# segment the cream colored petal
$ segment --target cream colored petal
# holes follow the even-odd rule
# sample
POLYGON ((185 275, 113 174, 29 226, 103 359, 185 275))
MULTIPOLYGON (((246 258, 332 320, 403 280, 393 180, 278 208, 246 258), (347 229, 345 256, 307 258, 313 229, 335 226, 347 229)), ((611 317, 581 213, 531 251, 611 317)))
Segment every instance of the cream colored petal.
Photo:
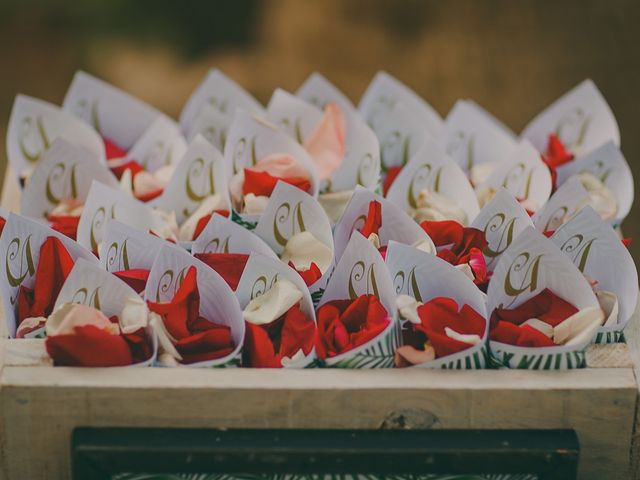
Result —
POLYGON ((595 332, 602 324, 604 320, 604 312, 598 307, 589 307, 579 311, 554 327, 553 341, 557 344, 574 345, 582 343, 595 334, 595 332))
POLYGON ((252 193, 248 193, 244 198, 244 207, 243 212, 247 214, 262 214, 266 208, 269 201, 269 197, 265 196, 257 196, 252 193))
POLYGON ((396 298, 396 307, 397 307, 401 317, 407 320, 413 324, 422 324, 419 316, 416 309, 424 303, 418 301, 414 298, 408 295, 402 294, 396 298))
POLYGON ((380 245, 380 240, 378 235, 375 233, 371 233, 367 239, 376 249, 379 249, 381 244, 380 245))
POLYGON ((582 172, 577 175, 580 181, 587 191, 589 196, 589 203, 600 216, 604 220, 610 220, 616 217, 617 211, 617 202, 616 198, 613 194, 604 184, 600 179, 590 172, 582 172))
POLYGON ((65 303, 56 308, 52 314, 48 317, 46 324, 46 332, 47 336, 51 336, 67 334, 74 334, 75 327, 82 326, 91 325, 115 335, 120 334, 120 329, 118 325, 110 321, 103 313, 96 309, 85 305, 79 304, 65 303))
POLYGON ((133 190, 136 196, 141 196, 164 188, 166 185, 153 175, 155 174, 146 171, 142 171, 133 176, 133 190))
POLYGON ((454 220, 463 225, 466 225, 468 221, 465 211, 461 208, 455 202, 443 195, 427 189, 421 190, 416 199, 416 209, 414 213, 414 218, 419 222, 426 220, 439 220, 441 219, 454 220), (429 218, 419 219, 422 217, 438 217, 438 215, 443 218, 429 218))
POLYGON ((353 195, 354 190, 346 190, 346 191, 323 193, 318 196, 318 200, 328 217, 331 224, 335 224, 341 217, 348 203, 353 195))
POLYGON ((302 299, 302 292, 291 282, 285 279, 279 279, 268 291, 250 301, 243 311, 243 316, 245 320, 254 324, 261 325, 268 324, 277 319, 302 299))
POLYGON ((471 334, 462 334, 454 330, 449 327, 445 327, 445 335, 448 337, 461 342, 466 343, 470 345, 476 345, 482 343, 482 339, 479 335, 471 334))
POLYGON ((528 325, 544 334, 546 337, 552 338, 554 334, 554 327, 551 325, 537 318, 533 318, 523 322, 522 326, 523 325, 528 325))
POLYGON ((526 210, 531 212, 535 212, 538 210, 539 206, 536 202, 534 202, 529 199, 524 199, 519 201, 520 205, 526 210))
POLYGON ((171 368, 180 366, 179 361, 174 357, 168 353, 164 351, 158 354, 158 364, 164 367, 171 368))
POLYGON ((216 210, 225 208, 224 201, 223 203, 222 198, 219 194, 215 194, 209 196, 202 201, 198 207, 182 224, 179 229, 178 238, 183 241, 189 241, 194 240, 193 236, 199 221, 202 218, 216 210))
POLYGON ((82 212, 84 206, 82 202, 76 199, 63 199, 59 204, 54 207, 50 213, 50 215, 73 216, 80 216, 82 212))
POLYGON ((409 212, 411 217, 418 223, 421 223, 425 221, 442 221, 447 220, 447 217, 441 212, 435 209, 426 207, 413 210, 409 212))
POLYGON ((287 356, 282 357, 281 361, 281 365, 284 367, 294 366, 295 365, 306 358, 306 357, 302 349, 300 349, 291 357, 285 357, 287 356))
POLYGON ((175 170, 175 165, 172 164, 168 165, 163 165, 153 172, 153 174, 158 183, 163 186, 163 188, 167 186, 170 181, 173 174, 175 170))
POLYGON ((132 333, 141 328, 147 328, 149 312, 146 302, 136 295, 135 297, 128 297, 125 301, 124 307, 119 318, 122 332, 126 334, 132 333))
POLYGON ((159 358, 160 358, 164 355, 172 358, 175 360, 182 360, 182 357, 176 349, 174 345, 175 340, 171 336, 164 325, 161 317, 156 312, 151 312, 149 315, 149 322, 158 340, 159 348, 160 349, 159 358))
POLYGON ((154 210, 163 222, 162 227, 156 228, 151 230, 153 233, 161 238, 171 240, 177 240, 178 228, 175 212, 165 212, 159 209, 154 210))
POLYGON ((130 169, 126 169, 123 173, 121 177, 119 182, 120 190, 128 195, 132 197, 134 196, 133 181, 132 173, 130 169))
POLYGON ((497 166, 497 162, 485 162, 485 163, 473 165, 469 172, 469 177, 472 185, 481 185, 485 183, 489 178, 497 166))
POLYGON ((432 361, 436 358, 434 348, 430 345, 425 345, 425 350, 419 350, 410 345, 404 345, 397 348, 395 352, 395 363, 396 367, 408 367, 414 365, 418 365, 432 361))
POLYGON ((459 270, 463 273, 469 278, 473 281, 475 278, 473 271, 468 263, 465 263, 457 265, 454 267, 459 270))
POLYGON ((411 245, 411 246, 415 248, 424 252, 436 255, 436 251, 432 242, 430 241, 424 240, 420 240, 411 245))
POLYGON ((259 172, 267 172, 269 175, 281 178, 289 178, 293 177, 304 178, 309 178, 309 172, 297 161, 293 155, 286 153, 274 153, 264 157, 257 161, 255 165, 250 169, 259 172))
POLYGON ((297 270, 308 270, 312 262, 315 263, 323 274, 327 271, 331 263, 333 257, 333 253, 332 249, 317 239, 309 231, 305 231, 294 234, 287 242, 283 252, 279 258, 286 263, 292 262, 297 270))
POLYGON ((600 306, 604 313, 605 317, 604 325, 602 326, 608 327, 616 325, 618 321, 619 308, 618 297, 612 292, 601 290, 596 292, 596 293, 600 306))
POLYGON ((497 193, 497 189, 493 187, 479 187, 475 190, 479 205, 480 208, 482 208, 492 200, 497 193))
POLYGON ((236 211, 242 211, 243 203, 243 194, 244 174, 244 170, 240 170, 239 172, 233 175, 229 183, 229 189, 233 206, 236 211))
POLYGON ((24 338, 25 335, 45 326, 47 319, 44 317, 27 317, 22 321, 17 329, 16 334, 16 338, 24 338))

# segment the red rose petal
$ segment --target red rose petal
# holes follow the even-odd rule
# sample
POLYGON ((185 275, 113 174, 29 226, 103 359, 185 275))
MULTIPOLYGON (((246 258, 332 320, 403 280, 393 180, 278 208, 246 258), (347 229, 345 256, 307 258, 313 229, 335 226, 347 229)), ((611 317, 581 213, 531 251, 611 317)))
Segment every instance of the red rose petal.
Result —
POLYGON ((315 335, 316 327, 313 321, 308 318, 300 308, 299 304, 292 307, 286 312, 282 329, 279 352, 280 357, 287 357, 292 358, 301 348, 305 356, 311 352, 315 339, 315 335))
POLYGON ((145 170, 139 163, 134 160, 131 160, 124 163, 114 166, 110 167, 112 173, 120 180, 122 176, 126 170, 131 170, 132 178, 140 172, 145 170))
POLYGON ((459 309, 454 299, 443 297, 437 297, 418 307, 417 312, 422 322, 421 325, 414 326, 415 329, 424 332, 434 348, 437 358, 452 354, 470 348, 470 344, 453 339, 446 335, 445 328, 450 328, 460 334, 472 334, 482 337, 485 330, 486 322, 484 318, 466 303, 459 309))
POLYGON ((196 319, 199 315, 199 294, 197 288, 197 269, 193 266, 188 269, 182 283, 171 302, 156 303, 148 301, 150 310, 159 314, 163 317, 164 323, 170 335, 177 340, 190 336, 192 334, 187 327, 188 323, 196 319))
POLYGON ((121 335, 113 335, 92 325, 74 327, 74 334, 52 336, 46 338, 45 345, 48 353, 53 360, 55 365, 63 366, 104 367, 131 365, 133 360, 127 341, 121 335))
POLYGON ((229 217, 230 212, 227 210, 213 210, 215 211, 204 216, 199 219, 196 225, 193 235, 192 240, 195 240, 202 232, 206 226, 209 222, 214 213, 216 213, 225 217, 229 217))
POLYGON ((308 270, 296 270, 295 265, 291 261, 287 264, 296 271, 304 280, 306 285, 309 286, 313 285, 314 283, 322 277, 322 273, 316 263, 312 262, 308 270))
POLYGON ((390 323, 390 319, 385 308, 374 295, 363 295, 352 301, 348 300, 334 300, 323 305, 317 310, 318 332, 316 344, 317 353, 320 358, 328 358, 349 351, 370 341, 384 331, 390 323))
POLYGON ((138 293, 144 292, 150 271, 146 269, 128 269, 130 270, 125 270, 113 272, 113 276, 114 275, 125 282, 129 286, 138 293))
POLYGON ((391 186, 397 177, 400 173, 403 167, 401 166, 392 166, 387 169, 386 176, 383 182, 383 195, 386 196, 391 186))
POLYGON ((64 282, 74 265, 74 261, 58 238, 54 237, 48 237, 41 246, 39 260, 34 277, 34 286, 32 290, 21 285, 18 294, 18 325, 24 318, 42 316, 46 317, 52 313, 55 302, 64 282))
POLYGON ((105 155, 107 160, 115 158, 120 158, 126 156, 127 150, 121 147, 112 140, 106 137, 103 137, 103 140, 105 148, 105 155))
POLYGON ((577 313, 578 309, 568 302, 556 295, 548 289, 544 289, 540 293, 513 309, 496 309, 492 312, 491 319, 492 326, 499 321, 506 321, 518 325, 532 318, 537 318, 553 326, 557 325, 573 314, 577 313))
POLYGON ((249 169, 244 169, 243 195, 247 195, 248 193, 252 193, 257 196, 270 196, 274 189, 278 180, 280 180, 292 185, 306 192, 310 191, 311 185, 308 179, 299 177, 280 178, 271 175, 266 172, 259 172, 249 169))
POLYGON ((197 253, 193 256, 206 264, 213 269, 224 279, 231 289, 235 291, 249 257, 247 254, 227 253, 197 253))
POLYGON ((378 234, 382 223, 382 215, 381 206, 380 202, 374 200, 369 203, 368 211, 366 219, 364 224, 360 231, 365 238, 367 238, 372 234, 378 234))

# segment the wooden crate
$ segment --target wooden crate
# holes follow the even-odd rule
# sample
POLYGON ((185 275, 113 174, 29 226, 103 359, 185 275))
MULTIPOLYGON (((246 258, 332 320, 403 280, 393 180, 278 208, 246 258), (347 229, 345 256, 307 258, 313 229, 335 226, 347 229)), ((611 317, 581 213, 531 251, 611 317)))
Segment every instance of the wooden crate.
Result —
MULTIPOLYGON (((233 369, 112 368, 106 369, 56 368, 43 364, 43 341, 5 340, 0 342, 0 478, 14 480, 45 478, 49 480, 70 478, 70 433, 77 426, 256 428, 478 428, 571 428, 577 431, 581 448, 579 479, 639 478, 636 443, 639 364, 638 334, 640 311, 638 307, 627 330, 628 344, 590 346, 587 355, 589 368, 569 371, 530 371, 508 370, 459 371, 411 369, 393 370, 335 370, 325 369, 292 371, 233 369)), ((19 190, 8 174, 1 202, 5 208, 17 210, 19 190)))

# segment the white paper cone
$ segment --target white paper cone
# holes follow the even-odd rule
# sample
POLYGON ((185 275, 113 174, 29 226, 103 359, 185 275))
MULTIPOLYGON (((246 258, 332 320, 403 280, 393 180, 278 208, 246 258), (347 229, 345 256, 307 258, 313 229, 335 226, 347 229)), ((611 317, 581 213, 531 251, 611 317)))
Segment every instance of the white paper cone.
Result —
POLYGON ((77 239, 79 244, 92 251, 97 251, 103 238, 105 225, 108 219, 114 219, 145 231, 161 229, 165 223, 150 207, 118 190, 112 189, 98 182, 93 181, 79 223, 77 233, 77 239))
MULTIPOLYGON (((66 280, 57 298, 55 308, 67 303, 75 303, 87 305, 101 311, 106 317, 121 316, 127 298, 139 298, 136 292, 124 282, 98 266, 93 262, 89 262, 83 259, 78 259, 66 280)), ((132 365, 140 367, 149 366, 153 364, 156 358, 158 346, 156 336, 149 324, 146 329, 147 336, 152 343, 152 356, 145 361, 132 365)))
POLYGON ((620 134, 616 120, 608 104, 591 79, 587 79, 562 96, 536 116, 523 130, 520 138, 527 138, 541 153, 547 149, 548 137, 552 133, 558 135, 564 145, 577 155, 587 153, 611 139, 616 145, 620 147, 620 134))
POLYGON ((13 105, 7 129, 7 157, 17 181, 31 171, 57 138, 62 138, 76 146, 85 148, 97 162, 102 164, 106 164, 104 145, 99 135, 91 128, 69 113, 50 103, 34 98, 23 95, 17 95, 13 105))
POLYGON ((219 151, 200 135, 193 139, 184 155, 177 165, 174 173, 169 183, 161 195, 151 202, 153 206, 167 212, 175 212, 178 224, 182 224, 198 207, 207 197, 217 194, 221 197, 221 209, 231 210, 228 187, 228 180, 226 176, 223 157, 219 151))
POLYGON ((20 199, 22 214, 32 218, 45 219, 60 202, 66 200, 76 200, 82 203, 86 200, 91 183, 95 180, 114 188, 118 188, 118 181, 105 165, 99 162, 93 154, 84 148, 71 143, 60 137, 54 141, 49 149, 42 156, 25 186, 20 199))
POLYGON ((156 236, 115 220, 107 220, 100 252, 100 265, 109 272, 115 272, 132 269, 143 269, 150 270, 159 252, 167 242, 156 236))
MULTIPOLYGON (((437 297, 446 297, 455 300, 459 308, 466 304, 487 320, 486 299, 483 294, 466 275, 440 258, 409 246, 394 242, 390 242, 387 251, 386 262, 393 284, 396 295, 404 294, 412 297, 421 302, 426 303, 430 300, 437 297)), ((488 327, 487 323, 481 343, 456 354, 448 355, 416 366, 422 368, 472 369, 483 369, 486 363, 488 327)))
MULTIPOLYGON (((331 226, 328 218, 317 200, 299 189, 279 180, 270 198, 269 203, 255 229, 255 234, 266 242, 278 256, 282 255, 289 239, 300 232, 310 232, 314 238, 322 243, 331 250, 333 259, 334 245, 331 226)), ((316 303, 322 295, 333 268, 333 262, 325 266, 318 265, 322 270, 322 277, 308 287, 316 303)))
POLYGON ((8 217, 3 232, 0 238, 0 258, 4 259, 5 268, 0 276, 0 292, 2 296, 4 311, 4 316, 10 337, 15 337, 17 324, 17 295, 21 284, 28 288, 32 288, 34 283, 34 277, 40 258, 40 248, 47 238, 52 236, 60 240, 74 261, 81 258, 97 265, 98 261, 93 254, 69 238, 39 223, 16 214, 10 213, 8 217))
POLYGON ((183 250, 173 246, 165 245, 158 255, 151 269, 144 296, 145 300, 153 302, 170 302, 179 288, 189 268, 193 266, 197 269, 197 282, 200 299, 199 312, 201 316, 211 321, 229 326, 235 347, 233 352, 222 358, 185 365, 185 367, 235 367, 240 365, 242 345, 244 341, 245 327, 241 309, 235 296, 223 278, 212 269, 183 250))
POLYGON ((619 225, 626 217, 630 211, 634 197, 634 189, 633 176, 628 164, 622 153, 613 141, 609 141, 589 153, 579 157, 572 161, 558 168, 558 183, 561 184, 574 175, 583 172, 589 172, 595 175, 616 198, 617 208, 616 217, 611 223, 615 226, 619 225))
POLYGON ((364 294, 374 294, 387 311, 391 321, 387 328, 375 338, 356 348, 325 360, 327 367, 344 368, 392 368, 394 364, 395 349, 401 344, 401 332, 395 304, 395 295, 391 279, 382 258, 373 245, 358 232, 354 232, 328 283, 326 290, 319 303, 318 308, 330 301, 347 299, 354 300, 364 294))
POLYGON ((468 176, 473 168, 482 165, 494 165, 495 168, 508 161, 517 145, 516 137, 511 131, 478 105, 468 100, 458 100, 445 120, 443 142, 447 152, 468 176))
POLYGON ((484 231, 488 246, 483 251, 488 271, 493 271, 501 255, 525 228, 533 226, 531 219, 525 210, 517 201, 514 196, 505 189, 501 188, 490 202, 481 210, 471 226, 484 231))
POLYGON ((62 106, 64 110, 75 115, 91 126, 101 135, 125 149, 131 148, 141 135, 154 121, 159 116, 163 116, 163 113, 129 94, 113 86, 82 71, 77 71, 65 96, 62 106))
MULTIPOLYGON (((268 291, 280 279, 285 279, 294 284, 301 293, 300 308, 303 313, 315 323, 316 319, 312 300, 306 285, 302 279, 296 272, 280 261, 254 252, 249 258, 239 282, 236 293, 241 309, 246 308, 250 301, 268 291)), ((297 362, 283 366, 283 368, 307 368, 316 362, 315 345, 309 354, 297 362)))
MULTIPOLYGON (((487 310, 489 317, 495 308, 515 308, 547 288, 580 310, 591 307, 599 307, 598 302, 589 284, 582 274, 564 254, 549 240, 533 228, 529 227, 523 231, 503 254, 494 271, 487 293, 487 310)), ((563 369, 584 367, 584 350, 591 341, 590 337, 580 345, 532 348, 513 346, 490 340, 491 352, 501 365, 511 368, 536 369, 563 369)))
POLYGON ((551 239, 582 273, 597 281, 596 289, 612 292, 617 296, 619 307, 617 323, 611 326, 601 327, 595 339, 596 343, 607 343, 620 341, 624 338, 622 332, 634 312, 638 298, 638 276, 635 264, 629 252, 624 246, 616 233, 609 225, 602 221, 598 215, 591 207, 587 206, 556 231, 551 239))
POLYGON ((381 203, 382 211, 382 223, 379 233, 380 245, 386 245, 391 239, 411 246, 419 242, 430 242, 431 248, 435 253, 435 246, 425 231, 397 206, 383 198, 361 187, 357 187, 343 215, 335 226, 334 233, 335 259, 340 260, 353 231, 360 229, 363 225, 367 214, 370 202, 375 200, 381 203))
POLYGON ((416 208, 416 201, 421 191, 425 189, 442 195, 459 206, 467 216, 467 225, 475 218, 479 211, 478 202, 475 193, 466 176, 457 164, 444 151, 435 140, 428 140, 416 155, 412 157, 397 177, 387 193, 386 198, 406 212, 416 208))
POLYGON ((211 106, 221 114, 231 119, 238 108, 253 114, 263 114, 263 109, 259 102, 235 82, 218 70, 212 69, 188 99, 180 115, 180 125, 184 133, 191 130, 194 119, 205 105, 211 106))

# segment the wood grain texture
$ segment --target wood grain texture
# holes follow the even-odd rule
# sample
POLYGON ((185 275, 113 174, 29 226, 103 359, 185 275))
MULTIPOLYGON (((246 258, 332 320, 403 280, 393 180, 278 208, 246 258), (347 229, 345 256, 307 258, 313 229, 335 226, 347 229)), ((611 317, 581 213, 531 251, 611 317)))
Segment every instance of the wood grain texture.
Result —
POLYGON ((421 371, 417 370, 377 371, 310 370, 304 371, 165 369, 138 369, 128 368, 98 369, 4 366, 0 378, 0 392, 2 467, 5 478, 67 478, 70 434, 74 426, 144 426, 242 428, 379 428, 391 413, 401 410, 423 411, 435 419, 433 424, 439 428, 575 428, 581 441, 580 478, 624 478, 628 465, 637 391, 636 381, 631 369, 588 369, 564 372, 492 371, 421 371))

